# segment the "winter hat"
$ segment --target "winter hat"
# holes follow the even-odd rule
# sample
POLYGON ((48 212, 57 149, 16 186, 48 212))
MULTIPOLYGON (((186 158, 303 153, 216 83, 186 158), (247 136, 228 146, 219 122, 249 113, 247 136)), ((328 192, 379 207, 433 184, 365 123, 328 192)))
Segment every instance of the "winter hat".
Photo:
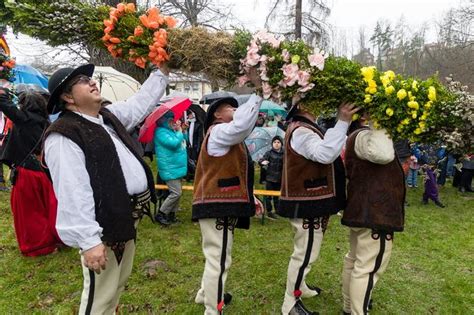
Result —
POLYGON ((271 142, 273 143, 275 140, 279 140, 281 144, 282 142, 283 144, 283 141, 281 137, 277 135, 273 137, 271 142))

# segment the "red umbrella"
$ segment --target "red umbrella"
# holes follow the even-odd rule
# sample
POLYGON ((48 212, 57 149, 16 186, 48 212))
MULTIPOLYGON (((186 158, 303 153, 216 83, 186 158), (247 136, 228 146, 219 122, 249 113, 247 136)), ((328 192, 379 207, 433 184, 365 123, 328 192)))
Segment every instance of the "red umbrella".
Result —
POLYGON ((185 97, 175 97, 169 101, 162 104, 156 109, 146 118, 144 123, 140 129, 139 134, 138 140, 143 143, 148 143, 153 140, 154 134, 156 127, 156 123, 163 115, 169 111, 173 112, 175 121, 179 120, 192 103, 190 99, 185 97))

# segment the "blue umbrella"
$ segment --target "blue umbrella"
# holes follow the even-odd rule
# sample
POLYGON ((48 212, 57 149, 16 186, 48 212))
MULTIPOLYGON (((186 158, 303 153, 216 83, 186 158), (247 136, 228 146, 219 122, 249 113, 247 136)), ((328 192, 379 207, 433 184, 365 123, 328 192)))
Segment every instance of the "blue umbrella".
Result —
POLYGON ((260 112, 267 113, 267 115, 272 114, 268 116, 278 115, 282 116, 284 119, 287 115, 287 111, 282 107, 276 103, 273 102, 268 100, 264 100, 260 108, 260 112))
POLYGON ((16 64, 14 69, 15 75, 14 84, 26 83, 27 84, 35 84, 42 87, 42 88, 47 89, 48 85, 48 78, 38 70, 28 65, 16 64))
POLYGON ((283 139, 285 136, 285 131, 277 127, 255 127, 251 134, 246 138, 245 143, 247 147, 253 161, 257 161, 262 158, 265 153, 271 149, 272 145, 272 138, 278 135, 283 139))

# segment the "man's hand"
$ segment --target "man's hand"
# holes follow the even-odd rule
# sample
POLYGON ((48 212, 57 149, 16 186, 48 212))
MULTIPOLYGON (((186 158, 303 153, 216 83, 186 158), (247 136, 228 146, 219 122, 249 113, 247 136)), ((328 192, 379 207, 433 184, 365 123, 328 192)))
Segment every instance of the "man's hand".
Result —
POLYGON ((340 105, 338 111, 338 119, 350 123, 352 120, 352 115, 356 113, 356 112, 360 110, 360 107, 356 107, 354 104, 350 103, 344 103, 340 105))
POLYGON ((261 165, 265 166, 269 164, 269 161, 265 160, 261 162, 261 165))
POLYGON ((102 243, 94 247, 83 252, 82 254, 84 258, 84 266, 92 270, 98 274, 100 274, 101 270, 105 270, 107 261, 108 261, 106 247, 102 243))

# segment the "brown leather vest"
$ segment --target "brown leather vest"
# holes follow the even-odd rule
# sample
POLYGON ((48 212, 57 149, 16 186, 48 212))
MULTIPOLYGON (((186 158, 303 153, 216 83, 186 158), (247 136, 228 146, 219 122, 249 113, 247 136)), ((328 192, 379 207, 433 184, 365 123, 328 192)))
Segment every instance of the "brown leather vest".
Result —
POLYGON ((309 160, 295 152, 291 147, 290 143, 294 131, 298 128, 303 126, 311 130, 319 135, 323 139, 324 137, 320 130, 314 126, 303 121, 293 121, 289 126, 285 138, 285 145, 282 180, 281 193, 278 210, 279 215, 290 218, 314 218, 334 214, 338 211, 344 209, 345 203, 345 176, 344 169, 340 156, 334 163, 328 164, 322 164, 309 160))
POLYGON ((349 137, 346 144, 345 162, 348 181, 347 191, 348 199, 347 205, 342 218, 342 224, 352 227, 360 227, 371 228, 376 230, 393 231, 402 231, 404 227, 404 211, 405 189, 404 174, 397 155, 391 163, 383 165, 373 163, 359 158, 356 154, 354 149, 356 137, 359 132, 367 129, 363 128, 353 132, 349 137))
POLYGON ((324 138, 323 134, 315 127, 305 123, 297 121, 290 124, 286 133, 285 139, 284 164, 282 177, 281 196, 281 200, 316 200, 328 198, 335 196, 335 185, 334 168, 333 164, 323 164, 309 160, 295 152, 290 145, 293 132, 299 127, 303 126, 315 132, 322 138, 324 138))
POLYGON ((240 217, 250 216, 254 215, 254 211, 253 196, 250 196, 248 180, 249 160, 247 151, 243 143, 231 146, 229 152, 223 156, 217 157, 208 154, 207 145, 211 129, 210 128, 203 142, 197 164, 194 182, 193 205, 193 219, 213 217, 223 217, 227 216, 240 217))

